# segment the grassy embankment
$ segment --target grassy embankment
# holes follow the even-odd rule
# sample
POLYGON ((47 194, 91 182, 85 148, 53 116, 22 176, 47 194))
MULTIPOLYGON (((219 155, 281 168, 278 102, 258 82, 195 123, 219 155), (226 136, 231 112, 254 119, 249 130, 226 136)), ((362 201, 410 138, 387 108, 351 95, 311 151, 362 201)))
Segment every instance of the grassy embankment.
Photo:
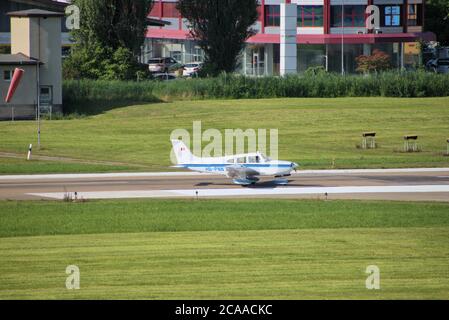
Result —
MULTIPOLYGON (((182 101, 132 106, 115 109, 99 115, 67 120, 44 121, 42 125, 42 149, 33 151, 35 155, 58 156, 80 159, 88 163, 52 161, 36 161, 0 160, 0 173, 87 172, 124 171, 169 171, 170 133, 176 128, 187 128, 191 133, 193 121, 202 120, 203 130, 217 127, 223 134, 225 129, 274 128, 279 130, 279 158, 299 162, 304 169, 319 168, 381 168, 404 167, 448 167, 449 157, 445 156, 446 140, 449 136, 449 97, 436 98, 377 98, 289 99, 232 100, 182 101), (365 131, 377 131, 378 148, 373 150, 361 150, 355 146, 361 142, 361 133, 365 131), (401 153, 404 134, 419 134, 420 153, 401 153), (113 162, 106 164, 89 164, 88 161, 102 161, 113 162)), ((0 122, 0 152, 13 152, 25 156, 29 143, 36 143, 36 122, 0 122)))

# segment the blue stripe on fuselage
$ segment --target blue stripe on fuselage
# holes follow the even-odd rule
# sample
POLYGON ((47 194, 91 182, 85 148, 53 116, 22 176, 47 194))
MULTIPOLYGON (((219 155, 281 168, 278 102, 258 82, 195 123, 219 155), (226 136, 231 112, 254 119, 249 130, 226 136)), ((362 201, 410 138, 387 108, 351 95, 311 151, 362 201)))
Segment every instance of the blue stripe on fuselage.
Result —
POLYGON ((198 163, 194 164, 181 164, 180 166, 187 168, 190 167, 225 167, 237 165, 240 165, 247 168, 266 168, 270 167, 279 168, 289 168, 292 166, 289 164, 201 164, 198 163))

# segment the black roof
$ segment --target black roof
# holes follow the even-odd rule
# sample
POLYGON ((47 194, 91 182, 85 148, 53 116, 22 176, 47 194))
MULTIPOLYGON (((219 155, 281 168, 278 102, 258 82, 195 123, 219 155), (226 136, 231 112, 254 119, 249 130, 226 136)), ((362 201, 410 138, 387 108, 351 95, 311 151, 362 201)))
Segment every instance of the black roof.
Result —
POLYGON ((16 11, 7 13, 8 16, 15 17, 63 17, 65 13, 44 10, 38 9, 27 9, 29 10, 16 11))
POLYGON ((0 54, 0 65, 35 65, 39 63, 39 61, 35 59, 33 59, 21 53, 17 53, 19 54, 0 54))
POLYGON ((64 8, 70 3, 59 2, 55 0, 7 0, 14 2, 32 6, 37 7, 43 8, 51 10, 62 11, 64 11, 64 8))

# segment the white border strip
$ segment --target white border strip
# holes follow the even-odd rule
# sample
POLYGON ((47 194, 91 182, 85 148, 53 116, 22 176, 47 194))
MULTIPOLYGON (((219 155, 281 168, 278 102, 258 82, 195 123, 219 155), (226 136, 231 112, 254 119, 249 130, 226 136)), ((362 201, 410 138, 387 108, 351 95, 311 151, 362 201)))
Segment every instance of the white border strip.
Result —
MULTIPOLYGON (((268 188, 252 188, 213 189, 157 190, 114 191, 90 192, 78 192, 78 199, 119 199, 142 198, 156 198, 179 197, 239 197, 264 196, 295 195, 307 195, 342 194, 382 193, 420 193, 449 192, 449 185, 412 185, 408 186, 360 186, 338 187, 308 187, 300 188, 296 187, 268 188)), ((28 195, 60 200, 64 198, 64 193, 29 193, 28 195)))
POLYGON ((315 175, 324 174, 351 174, 382 173, 416 173, 449 172, 449 168, 395 168, 393 169, 351 169, 321 170, 311 170, 297 171, 296 175, 297 174, 301 175, 302 174, 311 174, 315 175))
MULTIPOLYGON (((208 173, 204 173, 184 171, 185 172, 147 172, 125 173, 105 173, 83 174, 64 174, 20 175, 0 175, 0 181, 5 180, 40 180, 63 179, 93 179, 110 178, 157 177, 197 176, 212 175, 208 173)), ((449 168, 403 168, 399 169, 348 169, 326 170, 300 170, 292 175, 309 175, 346 174, 356 174, 379 173, 404 173, 449 172, 449 168)))

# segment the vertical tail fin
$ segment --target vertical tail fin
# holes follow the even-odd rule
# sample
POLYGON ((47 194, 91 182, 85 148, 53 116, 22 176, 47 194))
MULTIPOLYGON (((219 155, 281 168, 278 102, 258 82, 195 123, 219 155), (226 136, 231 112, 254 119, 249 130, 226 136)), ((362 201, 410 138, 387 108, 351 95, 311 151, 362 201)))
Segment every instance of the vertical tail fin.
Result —
POLYGON ((173 148, 173 152, 176 158, 177 164, 179 165, 183 164, 194 163, 198 161, 198 158, 192 154, 188 147, 185 145, 183 141, 179 140, 171 140, 173 148))

